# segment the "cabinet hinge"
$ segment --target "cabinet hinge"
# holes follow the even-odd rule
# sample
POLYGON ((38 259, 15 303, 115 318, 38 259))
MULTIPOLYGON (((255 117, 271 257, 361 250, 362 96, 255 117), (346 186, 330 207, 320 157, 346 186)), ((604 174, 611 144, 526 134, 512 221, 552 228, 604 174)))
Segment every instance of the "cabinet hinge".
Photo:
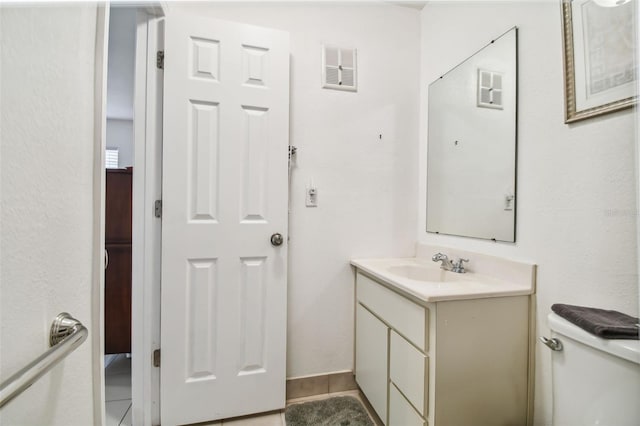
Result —
POLYGON ((161 358, 161 354, 160 349, 156 349, 153 353, 153 366, 156 367, 160 367, 161 358))
POLYGON ((162 69, 164 69, 164 51, 157 51, 156 60, 156 62, 157 68, 162 69))
POLYGON ((154 210, 154 214, 156 218, 161 218, 162 216, 162 200, 157 200, 155 201, 154 210))

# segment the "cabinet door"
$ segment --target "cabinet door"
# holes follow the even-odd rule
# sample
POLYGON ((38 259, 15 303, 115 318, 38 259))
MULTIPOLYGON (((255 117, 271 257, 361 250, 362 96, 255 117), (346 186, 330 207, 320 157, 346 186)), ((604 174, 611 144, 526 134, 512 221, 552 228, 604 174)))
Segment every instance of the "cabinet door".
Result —
POLYGON ((131 245, 107 245, 108 263, 105 272, 105 353, 110 354, 131 352, 131 250, 131 245))
POLYGON ((114 243, 131 243, 132 233, 132 169, 109 169, 106 171, 105 216, 105 241, 107 244, 114 243))
POLYGON ((389 404, 389 426, 424 426, 425 422, 415 410, 407 401, 397 389, 394 385, 390 385, 389 404))
POLYGON ((355 374, 356 380, 363 392, 382 421, 387 424, 388 356, 388 336, 389 330, 386 325, 379 320, 358 302, 356 306, 356 359, 355 374))

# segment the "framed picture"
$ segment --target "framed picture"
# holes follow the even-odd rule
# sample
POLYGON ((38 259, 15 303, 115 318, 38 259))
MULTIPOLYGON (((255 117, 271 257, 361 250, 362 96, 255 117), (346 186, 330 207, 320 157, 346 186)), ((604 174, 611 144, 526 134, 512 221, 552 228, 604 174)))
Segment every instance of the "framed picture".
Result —
POLYGON ((622 0, 562 0, 565 85, 565 124, 632 107, 637 101, 637 64, 635 60, 636 42, 635 13, 636 1, 622 0))

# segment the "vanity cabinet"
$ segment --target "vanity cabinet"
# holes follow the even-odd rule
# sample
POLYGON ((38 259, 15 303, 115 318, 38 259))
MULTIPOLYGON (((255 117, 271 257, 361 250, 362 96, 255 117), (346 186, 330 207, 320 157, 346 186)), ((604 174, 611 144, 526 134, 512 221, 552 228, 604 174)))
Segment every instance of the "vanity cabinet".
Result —
POLYGON ((356 277, 356 308, 355 375, 357 383, 385 425, 393 426, 528 425, 531 398, 531 390, 529 384, 529 296, 494 297, 475 299, 426 302, 358 271, 356 277))

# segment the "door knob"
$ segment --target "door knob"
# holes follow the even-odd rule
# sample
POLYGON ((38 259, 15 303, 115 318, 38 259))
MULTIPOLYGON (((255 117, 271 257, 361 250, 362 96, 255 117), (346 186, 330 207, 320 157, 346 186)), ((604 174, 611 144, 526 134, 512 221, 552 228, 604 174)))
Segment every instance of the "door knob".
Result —
POLYGON ((271 236, 270 240, 272 245, 274 246, 278 246, 282 245, 283 241, 283 236, 279 233, 275 233, 271 236))

